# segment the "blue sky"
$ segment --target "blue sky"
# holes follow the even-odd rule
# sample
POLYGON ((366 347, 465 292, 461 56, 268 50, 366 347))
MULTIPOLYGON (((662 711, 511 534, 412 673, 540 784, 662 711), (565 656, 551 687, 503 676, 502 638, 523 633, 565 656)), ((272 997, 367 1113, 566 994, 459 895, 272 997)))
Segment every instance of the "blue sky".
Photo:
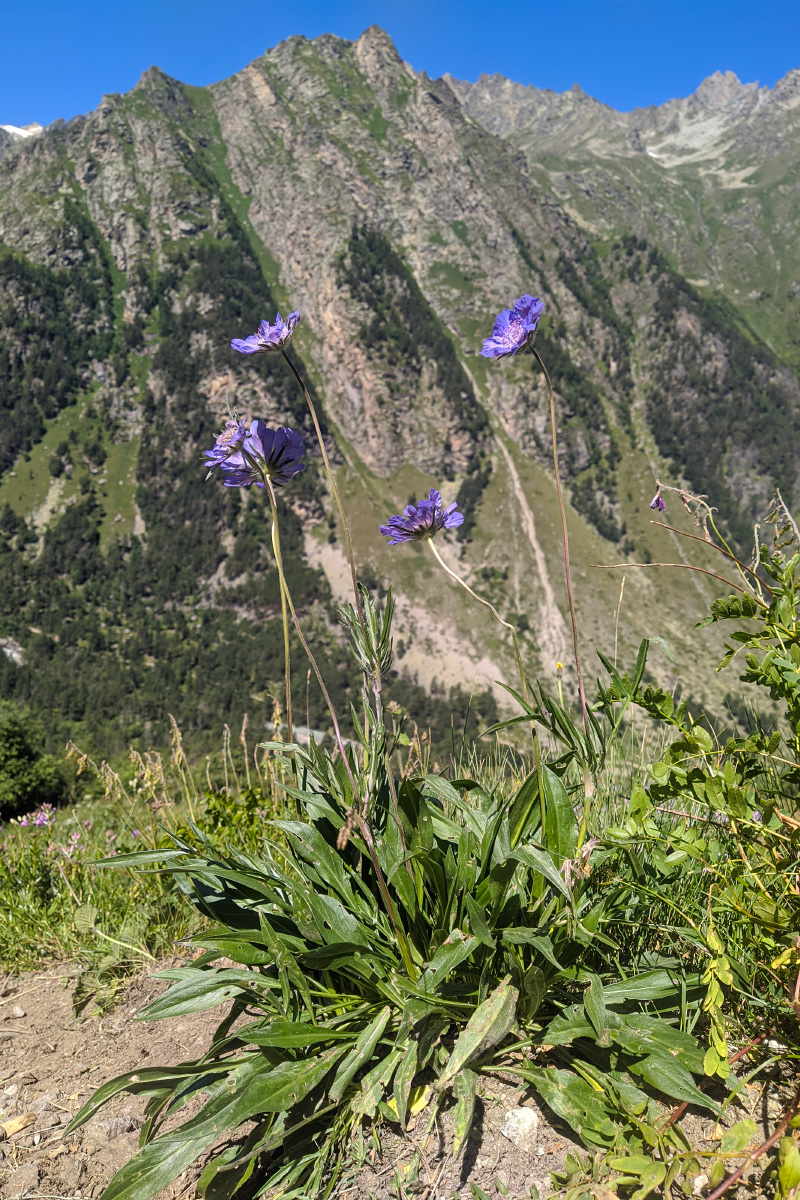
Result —
POLYGON ((352 40, 373 22, 388 30, 406 61, 436 77, 446 72, 473 81, 481 72, 500 73, 523 82, 563 91, 577 81, 587 92, 621 110, 691 93, 713 70, 734 70, 741 79, 770 85, 800 62, 800 0, 671 0, 593 0, 539 0, 538 5, 487 0, 298 0, 297 4, 255 3, 251 0, 115 0, 0 0, 0 124, 48 123, 96 108, 103 93, 129 91, 146 68, 154 64, 187 83, 204 84, 226 77, 292 33, 313 37, 327 31, 352 40))

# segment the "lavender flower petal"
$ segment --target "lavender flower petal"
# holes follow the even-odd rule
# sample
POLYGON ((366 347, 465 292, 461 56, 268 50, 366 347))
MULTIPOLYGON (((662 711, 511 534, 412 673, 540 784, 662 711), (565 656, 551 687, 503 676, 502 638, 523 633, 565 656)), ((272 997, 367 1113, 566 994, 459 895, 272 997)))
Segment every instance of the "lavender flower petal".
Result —
POLYGON ((386 524, 379 527, 380 533, 387 538, 389 545, 429 539, 442 529, 448 529, 460 526, 464 520, 463 514, 457 511, 457 505, 454 501, 444 510, 440 492, 432 487, 428 498, 407 506, 402 515, 394 515, 389 518, 386 524))
POLYGON ((498 358, 513 355, 526 348, 530 343, 534 335, 544 308, 543 300, 526 294, 515 302, 513 309, 504 309, 497 316, 491 337, 485 340, 480 353, 483 357, 498 358))
POLYGON ((266 320, 261 322, 257 331, 245 339, 232 339, 231 347, 238 352, 247 355, 259 352, 279 352, 289 343, 301 315, 298 310, 289 314, 285 322, 278 312, 273 326, 266 320))

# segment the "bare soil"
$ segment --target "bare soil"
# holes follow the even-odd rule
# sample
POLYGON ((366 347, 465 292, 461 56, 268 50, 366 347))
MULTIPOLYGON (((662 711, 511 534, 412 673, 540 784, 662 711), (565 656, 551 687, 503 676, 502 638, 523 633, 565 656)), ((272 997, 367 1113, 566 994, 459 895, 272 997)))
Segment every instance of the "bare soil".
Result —
MULTIPOLYGON (((199 1056, 225 1011, 221 1007, 194 1016, 155 1022, 138 1020, 139 1013, 168 985, 162 980, 144 976, 131 984, 112 1013, 101 1018, 75 1019, 71 1000, 76 981, 76 970, 66 967, 0 982, 0 1123, 30 1112, 36 1121, 0 1144, 0 1200, 83 1200, 99 1196, 114 1174, 137 1151, 144 1099, 118 1096, 93 1120, 74 1134, 65 1133, 71 1119, 99 1084, 145 1063, 167 1066, 199 1056)), ((385 1126, 380 1132, 380 1150, 365 1134, 362 1154, 354 1145, 352 1166, 336 1189, 337 1200, 387 1200, 398 1195, 397 1175, 404 1176, 403 1193, 429 1200, 472 1199, 474 1184, 492 1198, 505 1195, 523 1200, 535 1185, 542 1197, 551 1193, 550 1172, 562 1169, 569 1151, 584 1155, 568 1127, 510 1078, 484 1077, 472 1133, 458 1160, 452 1159, 452 1113, 444 1112, 427 1138, 425 1110, 404 1136, 385 1126), (508 1113, 522 1107, 532 1111, 525 1137, 509 1138, 508 1113)), ((751 1115, 759 1124, 756 1145, 763 1141, 786 1105, 786 1086, 759 1083, 744 1089, 741 1101, 728 1108, 726 1126, 751 1115)), ((686 1135, 702 1156, 717 1150, 719 1133, 706 1115, 688 1113, 681 1123, 686 1135)), ((161 1194, 161 1200, 194 1200, 200 1167, 187 1171, 161 1194)), ((761 1196, 765 1160, 759 1161, 733 1196, 755 1200, 761 1196)), ((702 1196, 709 1189, 700 1178, 694 1195, 702 1196)))

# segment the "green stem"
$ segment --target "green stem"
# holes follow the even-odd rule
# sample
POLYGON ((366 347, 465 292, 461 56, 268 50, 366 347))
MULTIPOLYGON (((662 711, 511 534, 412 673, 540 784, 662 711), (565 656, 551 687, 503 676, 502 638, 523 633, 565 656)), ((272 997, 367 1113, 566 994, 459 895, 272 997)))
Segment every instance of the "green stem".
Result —
MULTIPOLYGON (((529 692, 520 652, 516 628, 510 623, 501 618, 494 606, 487 600, 479 595, 455 572, 444 562, 432 539, 427 539, 431 550, 438 562, 449 576, 467 591, 469 595, 482 605, 489 609, 499 624, 511 632, 524 701, 529 705, 529 692)), ((543 788, 542 768, 538 737, 535 724, 531 722, 531 731, 533 740, 534 760, 538 783, 543 836, 545 825, 545 802, 543 788)))
MULTIPOLYGON (((370 828, 363 816, 358 810, 358 791, 346 752, 335 710, 320 670, 301 628, 285 578, 279 552, 277 562, 281 586, 285 595, 297 633, 322 692, 332 721, 336 740, 351 786, 355 819, 364 839, 376 875, 377 883, 396 933, 406 968, 411 979, 417 979, 418 975, 409 951, 408 945, 387 887, 377 856, 370 828)), ((271 481, 267 476, 266 481, 273 521, 277 526, 277 511, 274 489, 271 481)))
POLYGON ((487 600, 476 593, 466 582, 444 562, 436 547, 432 538, 427 538, 427 543, 438 562, 448 575, 462 587, 479 603, 489 609, 499 624, 511 632, 524 699, 528 703, 529 692, 520 654, 516 628, 501 617, 494 606, 487 600))
POLYGON ((315 406, 304 380, 284 348, 281 353, 304 394, 313 421, 327 476, 338 510, 343 530, 350 567, 355 601, 355 607, 362 630, 366 629, 352 544, 349 527, 330 463, 324 441, 315 406))
POLYGON ((558 503, 561 521, 566 588, 572 630, 574 655, 581 708, 584 727, 588 743, 591 735, 580 658, 578 629, 572 587, 566 514, 558 458, 557 423, 553 388, 548 372, 537 350, 530 345, 531 352, 543 373, 548 391, 551 422, 553 461, 558 503))
POLYGON ((291 688, 290 645, 287 604, 283 584, 283 575, 279 528, 276 511, 273 506, 272 542, 274 555, 279 572, 281 604, 284 641, 285 667, 285 700, 288 736, 288 743, 294 743, 293 732, 291 688))

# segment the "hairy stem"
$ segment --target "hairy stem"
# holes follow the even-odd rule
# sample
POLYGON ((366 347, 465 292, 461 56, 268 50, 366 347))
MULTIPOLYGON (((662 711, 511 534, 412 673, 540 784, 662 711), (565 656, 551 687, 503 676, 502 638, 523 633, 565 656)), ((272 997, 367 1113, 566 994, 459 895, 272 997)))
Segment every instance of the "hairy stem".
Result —
POLYGON ((315 406, 304 380, 283 347, 282 354, 300 387, 304 395, 313 421, 327 476, 341 520, 351 572, 356 609, 361 627, 365 629, 363 610, 349 527, 330 463, 318 419, 315 406))
POLYGON ((444 562, 436 547, 432 538, 427 538, 427 543, 436 559, 447 574, 462 587, 467 591, 469 595, 479 603, 489 609, 499 624, 511 632, 524 699, 528 704, 529 694, 527 682, 521 658, 516 630, 515 626, 504 620, 490 602, 476 593, 466 582, 444 562))
MULTIPOLYGON (((285 697, 288 743, 294 742, 292 711, 289 624, 286 598, 284 588, 281 581, 280 589, 284 645, 285 667, 285 697)), ((282 580, 282 561, 279 529, 276 510, 273 504, 272 509, 273 520, 272 531, 272 542, 275 559, 278 565, 279 575, 282 580)))
MULTIPOLYGON (((277 563, 281 587, 286 599, 297 633, 322 692, 332 721, 336 740, 352 790, 354 816, 366 845, 376 876, 378 886, 397 936, 406 969, 411 979, 419 978, 415 967, 401 926, 378 860, 370 827, 364 817, 358 810, 358 791, 346 752, 336 713, 320 670, 301 628, 285 578, 278 540, 277 563)), ((271 480, 266 479, 274 526, 277 526, 277 510, 274 490, 271 480)))
POLYGON ((553 461, 558 503, 561 521, 566 588, 573 638, 573 645, 580 702, 584 728, 588 743, 591 737, 580 656, 578 629, 572 588, 566 513, 561 482, 558 456, 557 425, 554 394, 549 374, 537 350, 532 346, 529 347, 545 378, 549 398, 552 438, 553 461))
MULTIPOLYGON (((529 692, 520 652, 517 633, 515 626, 501 618, 494 606, 487 600, 479 595, 455 572, 444 562, 432 539, 427 539, 431 550, 438 562, 449 576, 467 591, 467 593, 479 603, 489 609, 499 624, 511 632, 524 701, 529 705, 529 692)), ((531 722, 531 731, 533 740, 534 762, 538 780, 542 827, 543 832, 545 827, 545 805, 542 781, 541 759, 538 736, 535 724, 531 722)))

